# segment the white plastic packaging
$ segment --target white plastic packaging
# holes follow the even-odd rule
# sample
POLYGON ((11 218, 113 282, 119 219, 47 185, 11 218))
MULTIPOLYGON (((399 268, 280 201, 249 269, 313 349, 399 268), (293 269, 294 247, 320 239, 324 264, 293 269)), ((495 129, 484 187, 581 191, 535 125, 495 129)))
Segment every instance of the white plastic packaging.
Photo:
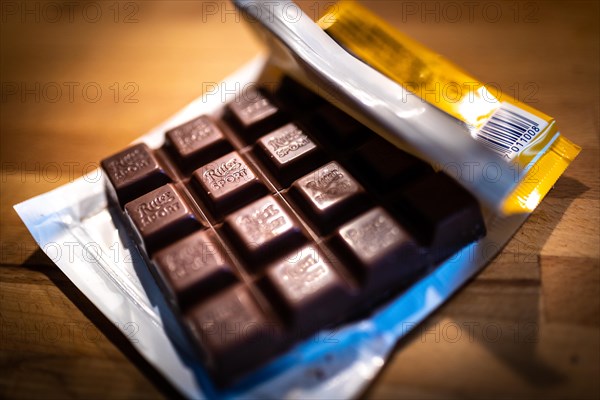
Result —
MULTIPOLYGON (((382 367, 397 341, 435 309, 484 266, 506 243, 526 218, 527 214, 504 217, 491 212, 486 213, 488 234, 480 241, 467 246, 422 280, 363 320, 337 327, 334 331, 323 331, 306 340, 269 364, 252 374, 240 384, 225 391, 215 392, 203 370, 202 364, 194 357, 177 331, 178 327, 165 304, 161 303, 162 295, 132 243, 123 239, 121 222, 112 218, 108 207, 103 181, 92 182, 81 179, 14 206, 16 210, 41 248, 96 307, 120 328, 136 349, 185 396, 192 398, 214 397, 269 398, 347 398, 360 394, 382 367), (59 256, 73 250, 74 260, 59 256)), ((196 100, 140 139, 155 148, 161 145, 165 131, 204 113, 209 113, 222 106, 222 101, 232 100, 234 93, 215 93, 196 100)), ((219 88, 243 87, 257 81, 267 62, 267 57, 260 56, 247 64, 221 84, 219 88)))

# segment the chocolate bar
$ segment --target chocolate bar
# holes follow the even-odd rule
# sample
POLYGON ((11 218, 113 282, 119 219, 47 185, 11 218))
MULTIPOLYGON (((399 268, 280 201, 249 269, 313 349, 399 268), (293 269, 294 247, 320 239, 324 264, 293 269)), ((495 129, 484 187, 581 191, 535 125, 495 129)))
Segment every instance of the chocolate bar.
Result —
POLYGON ((211 376, 220 385, 230 384, 318 330, 366 312, 413 283, 446 258, 485 234, 485 227, 478 202, 454 180, 389 143, 346 114, 286 77, 275 92, 260 88, 248 90, 213 114, 203 115, 165 133, 164 145, 156 150, 139 143, 102 161, 110 202, 120 212, 149 267, 173 307, 211 376))

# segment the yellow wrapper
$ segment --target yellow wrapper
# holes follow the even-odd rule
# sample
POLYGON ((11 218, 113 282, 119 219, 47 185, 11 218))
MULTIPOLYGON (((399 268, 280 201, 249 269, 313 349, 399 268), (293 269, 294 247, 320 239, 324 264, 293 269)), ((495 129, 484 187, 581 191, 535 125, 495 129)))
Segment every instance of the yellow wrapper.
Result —
POLYGON ((506 214, 531 212, 549 191, 559 177, 582 149, 560 135, 553 118, 492 88, 486 86, 444 58, 400 32, 356 2, 343 0, 337 3, 317 22, 336 41, 354 55, 425 101, 464 123, 473 139, 501 155, 515 170, 515 179, 520 179, 514 191, 503 200, 501 209, 506 214))

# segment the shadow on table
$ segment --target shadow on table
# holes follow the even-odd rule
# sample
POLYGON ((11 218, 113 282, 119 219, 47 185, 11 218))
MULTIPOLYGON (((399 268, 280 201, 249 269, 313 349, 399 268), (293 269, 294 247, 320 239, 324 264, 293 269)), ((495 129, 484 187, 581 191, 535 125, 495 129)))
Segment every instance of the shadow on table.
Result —
MULTIPOLYGON (((31 269, 36 269, 45 274, 86 317, 133 363, 139 368, 149 381, 153 383, 167 397, 180 397, 179 392, 141 356, 117 327, 98 310, 58 268, 45 268, 49 266, 54 267, 53 263, 39 248, 22 264, 31 269)), ((516 372, 535 387, 550 387, 565 381, 566 377, 537 357, 535 350, 539 332, 535 327, 539 327, 539 291, 532 314, 534 320, 525 320, 521 322, 531 327, 531 331, 525 332, 529 340, 496 342, 481 340, 475 342, 484 346, 501 361, 516 372)), ((590 189, 573 178, 562 177, 548 197, 563 200, 549 212, 542 204, 532 215, 526 224, 538 218, 543 222, 544 229, 539 230, 538 243, 541 249, 573 200, 590 189)), ((395 351, 401 351, 403 347, 420 338, 421 332, 435 325, 439 319, 439 311, 427 318, 421 325, 421 329, 414 330, 397 343, 395 351)))
MULTIPOLYGON (((550 388, 566 381, 567 377, 540 358, 536 352, 536 347, 539 340, 540 314, 539 306, 540 302, 540 289, 530 303, 532 310, 522 310, 527 317, 517 322, 520 327, 519 337, 515 337, 512 331, 501 340, 483 340, 481 329, 484 324, 479 324, 479 331, 475 330, 473 335, 475 339, 472 343, 483 346, 500 361, 511 369, 535 388, 550 388)), ((545 207, 543 201, 519 230, 534 229, 536 236, 535 254, 539 268, 539 253, 558 224, 566 211, 574 200, 590 189, 579 181, 569 177, 562 177, 548 195, 548 199, 560 199, 560 202, 554 202, 551 207, 545 207)), ((420 326, 402 338, 396 345, 394 352, 400 352, 404 347, 423 339, 423 332, 432 332, 436 330, 440 320, 440 316, 448 306, 442 307, 422 322, 420 326)), ((514 286, 524 285, 529 287, 531 282, 515 282, 514 286)), ((464 291, 464 287, 452 295, 452 299, 464 291)), ((505 386, 499 380, 497 389, 505 386)), ((384 368, 388 368, 391 363, 387 362, 384 368)), ((495 316, 491 315, 486 320, 491 320, 495 316)), ((364 394, 368 395, 371 385, 364 394)), ((384 374, 379 374, 377 381, 384 374)), ((462 322, 456 317, 457 323, 462 322)), ((539 285, 539 281, 534 284, 539 285)))

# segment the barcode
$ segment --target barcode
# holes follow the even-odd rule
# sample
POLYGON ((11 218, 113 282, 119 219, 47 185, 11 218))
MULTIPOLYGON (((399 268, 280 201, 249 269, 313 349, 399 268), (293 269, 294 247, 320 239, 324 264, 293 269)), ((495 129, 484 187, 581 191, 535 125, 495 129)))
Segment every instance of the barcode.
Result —
POLYGON ((504 103, 490 118, 476 135, 476 139, 486 146, 498 153, 509 158, 513 158, 548 124, 543 120, 517 107, 504 103))

